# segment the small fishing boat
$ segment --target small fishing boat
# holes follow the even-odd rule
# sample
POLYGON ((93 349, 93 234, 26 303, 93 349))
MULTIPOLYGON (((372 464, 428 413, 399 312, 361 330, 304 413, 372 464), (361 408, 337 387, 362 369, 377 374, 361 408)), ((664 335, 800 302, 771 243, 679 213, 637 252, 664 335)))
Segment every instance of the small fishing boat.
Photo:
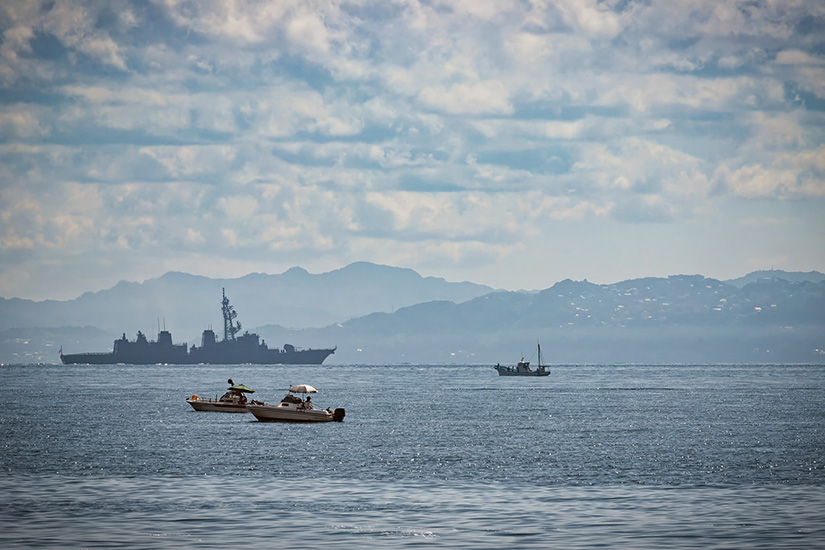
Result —
POLYGON ((219 399, 216 395, 215 399, 204 398, 194 395, 186 400, 196 411, 209 412, 248 413, 246 406, 248 401, 245 393, 254 393, 254 390, 242 384, 234 384, 231 378, 227 382, 231 385, 226 392, 219 399))
POLYGON ((541 351, 540 344, 537 344, 538 350, 538 365, 535 370, 530 368, 530 362, 522 358, 515 367, 511 366, 505 366, 498 364, 494 366, 500 376, 549 376, 550 372, 550 369, 541 364, 541 351))
POLYGON ((304 384, 289 387, 289 392, 278 404, 250 403, 245 406, 260 422, 298 422, 307 423, 316 422, 343 421, 345 414, 345 409, 341 408, 332 409, 315 409, 308 394, 305 401, 293 393, 299 393, 310 394, 319 392, 314 387, 304 384))

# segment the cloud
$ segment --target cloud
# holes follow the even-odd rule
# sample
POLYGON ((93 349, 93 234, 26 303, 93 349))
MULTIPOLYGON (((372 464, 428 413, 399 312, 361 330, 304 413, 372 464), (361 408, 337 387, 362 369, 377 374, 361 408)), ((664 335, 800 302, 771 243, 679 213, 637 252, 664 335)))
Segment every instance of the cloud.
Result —
POLYGON ((290 41, 301 46, 307 50, 324 54, 328 53, 331 47, 329 34, 327 29, 322 20, 315 13, 303 13, 293 18, 288 24, 286 30, 286 34, 290 41))
POLYGON ((13 63, 19 61, 18 52, 29 54, 31 50, 30 42, 34 36, 34 31, 31 27, 23 25, 18 25, 8 29, 3 32, 3 42, 0 46, 0 53, 6 62, 13 63))
POLYGON ((783 113, 775 116, 764 112, 755 112, 752 116, 752 123, 754 127, 754 140, 759 144, 759 150, 770 150, 774 149, 801 146, 805 144, 805 133, 803 125, 799 119, 800 112, 783 113))
MULTIPOLYGON (((265 266, 286 269, 277 261, 328 266, 364 259, 401 265, 494 266, 528 249, 543 249, 558 227, 598 225, 619 232, 656 222, 659 233, 703 222, 736 233, 737 219, 723 217, 728 208, 752 219, 756 204, 780 205, 806 225, 816 225, 824 194, 825 5, 817 1, 654 2, 543 0, 524 2, 468 1, 251 1, 157 2, 59 0, 55 2, 7 2, 0 6, 0 261, 0 294, 33 289, 37 278, 20 277, 21 265, 34 272, 58 258, 70 265, 99 265, 106 256, 125 262, 117 279, 147 272, 145 257, 158 258, 156 265, 210 265, 209 254, 252 267, 262 249, 272 254, 265 266)), ((594 244, 569 230, 570 248, 594 244)))
POLYGON ((666 201, 662 196, 642 196, 641 197, 624 199, 614 206, 611 210, 611 215, 619 221, 636 223, 643 222, 668 222, 672 220, 674 216, 674 206, 666 201))
POLYGON ((771 155, 765 163, 752 164, 733 169, 723 164, 714 175, 734 196, 751 199, 771 197, 785 199, 813 199, 825 197, 825 145, 809 151, 771 155))
POLYGON ((208 0, 194 3, 178 2, 174 0, 156 2, 175 25, 208 37, 215 37, 241 43, 256 43, 263 40, 268 30, 283 21, 285 17, 295 6, 297 2, 284 1, 263 3, 251 1, 226 2, 219 0, 208 0))
POLYGON ((175 180, 184 179, 190 179, 197 176, 207 175, 216 171, 223 172, 229 171, 236 155, 236 149, 229 146, 211 145, 209 146, 194 146, 172 147, 167 146, 143 147, 138 150, 139 153, 157 162, 164 170, 162 178, 175 180))
POLYGON ((733 194, 740 197, 753 198, 767 197, 777 194, 786 195, 793 192, 796 184, 796 173, 792 170, 786 169, 782 170, 767 168, 757 165, 749 165, 730 172, 725 171, 724 176, 725 181, 733 194))
POLYGON ((779 51, 776 56, 776 61, 778 64, 799 65, 806 65, 821 66, 825 65, 825 59, 797 49, 779 51))
POLYGON ((38 27, 59 39, 66 47, 86 55, 100 63, 125 71, 127 68, 122 49, 107 31, 95 28, 94 23, 98 15, 97 11, 101 6, 92 6, 75 2, 71 0, 58 0, 39 22, 38 27))
POLYGON ((716 111, 738 110, 745 108, 775 108, 784 101, 784 89, 781 83, 747 77, 719 78, 711 80, 690 76, 663 74, 655 74, 639 78, 629 74, 627 79, 621 78, 616 82, 605 82, 605 93, 597 101, 601 104, 611 106, 628 106, 636 111, 643 112, 665 108, 686 108, 699 110, 716 111))
POLYGON ((8 138, 14 137, 26 139, 49 134, 49 128, 43 125, 42 121, 45 117, 43 116, 42 109, 34 106, 23 104, 15 104, 10 106, 4 106, 0 107, 0 133, 8 138))
POLYGON ((598 38, 613 38, 621 32, 624 25, 623 20, 627 17, 612 10, 610 4, 589 0, 580 1, 574 0, 563 0, 553 3, 556 10, 560 12, 565 23, 577 31, 583 32, 587 36, 598 38))
POLYGON ((418 97, 421 102, 428 107, 452 114, 511 113, 513 108, 510 104, 506 87, 499 81, 482 82, 458 84, 447 88, 439 86, 430 86, 423 88, 418 97))

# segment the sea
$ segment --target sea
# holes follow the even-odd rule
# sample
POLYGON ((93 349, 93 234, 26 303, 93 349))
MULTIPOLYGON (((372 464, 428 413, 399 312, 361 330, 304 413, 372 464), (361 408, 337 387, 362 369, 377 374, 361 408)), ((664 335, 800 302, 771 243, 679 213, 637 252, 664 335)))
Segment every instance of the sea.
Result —
POLYGON ((647 548, 756 549, 825 548, 825 365, 553 365, 549 378, 500 377, 490 365, 152 366, 0 365, 4 401, 0 413, 0 546, 4 548, 271 548, 297 546, 308 548, 647 548), (257 422, 251 414, 195 412, 185 400, 189 396, 214 397, 224 393, 228 378, 256 389, 255 399, 277 403, 291 384, 316 386, 315 407, 346 408, 345 421, 310 425, 257 422))

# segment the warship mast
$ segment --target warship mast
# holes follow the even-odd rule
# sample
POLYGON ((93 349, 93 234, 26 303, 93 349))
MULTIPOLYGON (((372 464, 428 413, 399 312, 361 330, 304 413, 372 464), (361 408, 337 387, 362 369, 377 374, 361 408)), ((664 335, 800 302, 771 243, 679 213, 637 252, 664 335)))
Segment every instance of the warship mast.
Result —
POLYGON ((222 288, 222 292, 223 296, 222 301, 222 310, 224 322, 224 341, 235 341, 235 334, 241 330, 241 324, 239 321, 235 321, 237 314, 233 307, 230 304, 228 299, 225 294, 225 288, 222 288))

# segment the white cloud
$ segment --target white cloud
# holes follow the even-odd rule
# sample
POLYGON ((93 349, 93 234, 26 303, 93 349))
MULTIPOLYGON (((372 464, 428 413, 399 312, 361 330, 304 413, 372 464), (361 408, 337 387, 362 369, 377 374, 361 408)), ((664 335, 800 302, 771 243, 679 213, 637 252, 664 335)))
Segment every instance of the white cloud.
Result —
POLYGON ((3 42, 0 46, 0 55, 8 62, 13 63, 18 61, 18 52, 27 53, 31 52, 30 42, 34 35, 33 29, 30 26, 18 25, 8 29, 3 32, 3 42))
POLYGON ((46 135, 49 131, 49 127, 45 125, 43 121, 49 119, 44 109, 22 104, 16 104, 14 105, 0 107, 0 135, 8 137, 25 138, 23 139, 46 135))
POLYGON ((427 86, 419 93, 419 100, 428 107, 451 114, 511 113, 512 109, 507 88, 499 80, 482 82, 458 84, 449 87, 437 86, 427 86))
POLYGON ((803 145, 805 141, 805 134, 799 116, 800 112, 783 113, 775 116, 762 112, 755 112, 752 117, 754 127, 755 139, 761 150, 782 147, 790 147, 803 145))
POLYGON ((801 65, 810 65, 821 66, 825 65, 825 59, 797 49, 793 49, 789 50, 784 50, 778 53, 776 57, 776 62, 780 64, 801 65))
POLYGON ((622 31, 625 17, 614 12, 607 3, 598 2, 594 0, 558 0, 552 3, 557 10, 561 13, 565 23, 591 37, 608 39, 613 38, 622 31))
POLYGON ((300 14, 291 19, 287 25, 286 30, 287 37, 294 43, 300 45, 309 51, 325 54, 329 52, 330 48, 330 40, 327 29, 322 21, 316 14, 310 12, 300 14))
POLYGON ((597 144, 582 144, 580 159, 573 167, 574 183, 580 196, 589 197, 599 205, 592 210, 601 213, 608 211, 624 222, 671 221, 679 218, 690 219, 709 198, 713 187, 712 183, 705 173, 702 161, 692 156, 658 143, 632 138, 617 141, 612 147, 597 144))
POLYGON ((173 147, 167 146, 163 147, 143 147, 138 150, 138 153, 154 160, 165 169, 166 177, 172 179, 191 178, 198 175, 207 175, 216 171, 225 172, 229 170, 236 154, 235 148, 228 146, 195 146, 173 147))
POLYGON ((206 0, 193 3, 181 2, 177 0, 164 0, 156 3, 165 9, 167 14, 177 26, 210 36, 215 36, 243 43, 257 43, 264 39, 268 30, 284 20, 287 13, 294 9, 299 2, 286 0, 271 2, 206 0))
POLYGON ((251 196, 237 195, 238 196, 225 197, 219 200, 218 206, 226 215, 228 219, 243 220, 248 220, 252 218, 256 215, 258 207, 258 202, 256 198, 251 196))
POLYGON ((796 186, 796 172, 790 169, 775 169, 767 168, 757 165, 748 165, 732 171, 721 169, 720 173, 728 187, 734 195, 747 198, 760 198, 781 195, 793 194, 796 186))
POLYGON ((71 0, 57 0, 42 21, 42 29, 56 36, 66 47, 74 49, 104 64, 123 70, 127 70, 126 62, 121 48, 106 32, 94 27, 94 21, 97 14, 92 12, 98 8, 75 2, 71 0))
POLYGON ((143 107, 157 108, 178 102, 179 98, 159 90, 132 86, 121 88, 99 86, 89 86, 67 85, 59 88, 60 92, 71 97, 81 99, 96 106, 103 104, 138 104, 143 107))
POLYGON ((628 106, 636 111, 644 113, 655 109, 684 107, 701 110, 718 111, 772 107, 778 106, 783 101, 784 92, 782 83, 768 80, 748 77, 718 78, 710 80, 697 77, 671 74, 653 74, 641 77, 637 75, 614 75, 615 80, 603 79, 604 91, 596 103, 608 106, 628 106))

